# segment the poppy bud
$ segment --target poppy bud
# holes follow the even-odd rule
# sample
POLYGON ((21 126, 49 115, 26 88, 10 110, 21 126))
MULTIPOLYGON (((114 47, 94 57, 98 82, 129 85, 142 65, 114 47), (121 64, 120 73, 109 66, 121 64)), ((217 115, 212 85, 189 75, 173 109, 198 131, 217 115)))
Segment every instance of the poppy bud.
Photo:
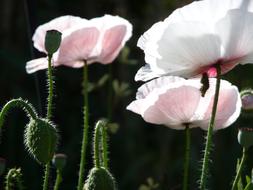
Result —
POLYGON ((45 41, 45 48, 49 55, 51 55, 57 51, 60 46, 61 40, 61 35, 62 35, 59 31, 55 30, 48 30, 46 34, 45 41))
POLYGON ((34 119, 30 120, 30 121, 26 128, 24 138, 25 145, 29 152, 39 163, 44 165, 51 161, 53 157, 58 141, 58 136, 57 131, 54 125, 52 124, 47 120, 38 118, 39 119, 34 119))
POLYGON ((245 110, 253 110, 253 90, 249 89, 247 90, 245 90, 240 93, 241 95, 242 104, 242 108, 245 110))
POLYGON ((253 145, 253 129, 251 128, 241 128, 240 130, 239 128, 238 137, 238 141, 240 145, 247 149, 253 145))
POLYGON ((109 171, 103 167, 99 168, 94 167, 94 168, 91 169, 87 180, 85 186, 84 184, 83 190, 115 190, 116 188, 115 181, 113 177, 109 171))
POLYGON ((67 158, 68 157, 64 154, 55 154, 53 159, 53 163, 55 167, 59 170, 61 170, 65 167, 67 158))
POLYGON ((4 173, 6 165, 6 160, 4 158, 0 158, 0 176, 4 173))

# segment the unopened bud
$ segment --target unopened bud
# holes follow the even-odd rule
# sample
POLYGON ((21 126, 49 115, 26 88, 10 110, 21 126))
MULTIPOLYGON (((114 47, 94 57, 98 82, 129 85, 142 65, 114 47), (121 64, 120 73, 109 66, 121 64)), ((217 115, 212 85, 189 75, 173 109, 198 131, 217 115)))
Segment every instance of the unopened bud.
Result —
POLYGON ((61 39, 61 34, 62 36, 61 32, 60 32, 56 30, 49 30, 46 32, 45 41, 45 48, 49 55, 53 55, 53 53, 55 53, 58 49, 60 47, 61 39))
POLYGON ((83 188, 83 190, 115 190, 116 188, 115 180, 114 179, 112 175, 107 169, 103 168, 104 167, 98 168, 95 167, 91 169, 87 180, 83 188))
POLYGON ((4 158, 0 158, 0 176, 4 174, 6 166, 6 160, 4 158))
POLYGON ((65 167, 67 159, 67 156, 64 154, 55 154, 52 163, 53 161, 54 166, 59 170, 61 170, 65 167))
POLYGON ((253 110, 253 90, 249 89, 247 90, 245 90, 241 92, 242 108, 245 110, 253 110))
POLYGON ((25 131, 25 135, 24 142, 25 140, 25 145, 29 152, 39 163, 44 165, 48 163, 52 160, 54 154, 58 143, 58 135, 55 126, 45 119, 41 119, 39 118, 37 119, 32 119, 27 126, 25 131))
POLYGON ((239 128, 238 137, 238 141, 240 145, 247 149, 252 146, 253 146, 253 129, 251 128, 241 128, 240 130, 239 128))

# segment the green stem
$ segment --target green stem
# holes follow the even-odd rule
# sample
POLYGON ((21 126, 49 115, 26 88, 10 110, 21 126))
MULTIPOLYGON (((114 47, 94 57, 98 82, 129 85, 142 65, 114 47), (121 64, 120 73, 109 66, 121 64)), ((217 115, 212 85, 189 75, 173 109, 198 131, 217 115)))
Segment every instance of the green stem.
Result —
POLYGON ((54 190, 58 190, 60 185, 62 181, 62 177, 61 170, 57 169, 57 175, 54 187, 54 190))
POLYGON ((240 178, 244 163, 245 163, 246 157, 246 148, 243 148, 243 153, 239 167, 237 171, 237 173, 232 186, 232 190, 237 190, 237 186, 239 179, 240 178))
POLYGON ((99 151, 100 151, 99 149, 100 145, 99 147, 100 143, 100 135, 101 137, 100 131, 101 121, 98 121, 95 128, 94 143, 94 164, 96 168, 100 168, 100 160, 99 151))
POLYGON ((187 190, 188 188, 188 183, 189 173, 189 169, 190 153, 190 145, 191 141, 190 136, 190 129, 188 124, 186 124, 185 131, 185 152, 184 169, 183 186, 183 190, 187 190))
POLYGON ((6 103, 2 109, 0 113, 0 132, 3 125, 5 118, 5 117, 10 109, 15 107, 19 107, 26 111, 26 112, 29 118, 36 119, 38 116, 35 110, 31 104, 26 101, 20 98, 18 99, 13 99, 6 103))
POLYGON ((106 169, 108 169, 108 146, 107 141, 108 143, 107 134, 107 130, 105 126, 102 128, 102 139, 103 155, 103 167, 106 169))
POLYGON ((47 190, 48 188, 49 179, 50 171, 50 163, 47 163, 45 167, 44 173, 45 171, 44 175, 43 190, 47 190))
POLYGON ((88 112, 89 114, 88 97, 88 68, 87 61, 84 61, 83 76, 83 84, 84 102, 84 115, 83 120, 84 124, 83 133, 83 137, 81 151, 81 155, 79 172, 79 176, 77 190, 82 190, 84 181, 84 176, 86 160, 86 152, 88 140, 88 133, 89 123, 88 118, 89 120, 88 112))
POLYGON ((47 119, 50 120, 52 116, 52 108, 53 92, 53 83, 52 68, 52 55, 48 55, 48 68, 47 72, 48 80, 48 97, 47 102, 48 100, 47 105, 47 119))
MULTIPOLYGON (((53 91, 53 84, 52 67, 52 55, 49 54, 48 57, 48 68, 47 72, 48 82, 48 91, 47 108, 47 119, 50 120, 52 116, 52 109, 53 91)), ((48 184, 50 173, 50 163, 47 163, 45 167, 44 175, 43 190, 47 190, 48 188, 48 184)))
POLYGON ((210 122, 209 123, 207 135, 206 142, 202 167, 202 170, 200 182, 200 188, 201 190, 205 190, 206 188, 206 183, 208 174, 209 166, 209 161, 210 153, 212 145, 212 138, 214 125, 218 102, 220 85, 221 75, 221 69, 219 64, 216 64, 217 76, 217 78, 215 92, 214 98, 213 105, 210 122))

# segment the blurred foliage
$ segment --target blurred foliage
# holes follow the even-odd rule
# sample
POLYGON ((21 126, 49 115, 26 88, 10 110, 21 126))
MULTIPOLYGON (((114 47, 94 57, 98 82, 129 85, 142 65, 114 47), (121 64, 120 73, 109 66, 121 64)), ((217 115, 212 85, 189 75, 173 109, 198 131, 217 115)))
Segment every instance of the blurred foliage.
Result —
MULTIPOLYGON (((0 13, 1 40, 0 47, 0 105, 3 105, 12 98, 22 97, 29 100, 37 109, 41 115, 45 115, 46 88, 45 71, 40 71, 32 75, 25 74, 25 63, 33 57, 38 57, 42 55, 34 49, 30 49, 31 35, 37 26, 59 16, 69 14, 89 18, 101 16, 105 14, 117 14, 129 20, 134 25, 133 36, 119 58, 112 65, 114 95, 118 96, 113 100, 118 102, 112 106, 113 114, 112 122, 116 124, 116 133, 110 135, 110 166, 121 190, 137 190, 149 176, 153 177, 159 185, 157 189, 166 190, 171 189, 175 190, 181 188, 183 168, 184 138, 182 131, 171 130, 165 127, 152 125, 144 122, 141 117, 126 110, 126 106, 134 99, 136 89, 142 84, 134 82, 134 76, 138 68, 144 64, 144 56, 142 51, 136 47, 138 37, 154 23, 167 17, 175 9, 192 1, 188 0, 144 0, 140 1, 132 0, 26 0, 1 0, 0 13)), ((58 151, 68 156, 68 164, 64 169, 62 190, 72 189, 76 186, 82 125, 82 95, 81 91, 82 69, 75 69, 64 67, 59 67, 54 70, 56 82, 56 95, 54 99, 54 121, 57 125, 60 132, 61 138, 58 151)), ((23 140, 23 131, 27 121, 24 114, 20 111, 13 111, 7 118, 3 133, 0 156, 7 159, 7 168, 22 167, 24 183, 28 189, 37 189, 42 179, 42 168, 24 151, 23 140)), ((237 142, 237 127, 252 127, 252 117, 242 117, 235 124, 227 129, 217 132, 214 136, 215 146, 213 150, 209 185, 210 189, 221 190, 228 189, 235 174, 236 163, 241 154, 241 148, 237 142)), ((91 64, 89 68, 89 77, 91 89, 90 94, 90 125, 94 126, 96 120, 107 115, 107 87, 108 81, 106 77, 109 70, 108 66, 99 64, 91 64)), ((200 169, 200 161, 204 144, 204 132, 199 129, 193 129, 192 134, 190 180, 191 189, 197 189, 200 169)), ((246 65, 237 67, 223 77, 236 85, 241 89, 253 86, 253 65, 246 65)), ((247 169, 243 172, 250 176, 253 161, 251 149, 247 161, 247 169)), ((87 171, 91 166, 93 157, 89 154, 89 163, 87 171)), ((51 182, 56 176, 53 172, 51 182)), ((3 179, 1 175, 0 182, 3 185, 3 179)), ((88 149, 91 150, 91 142, 88 149)), ((146 185, 150 185, 148 181, 146 185)))

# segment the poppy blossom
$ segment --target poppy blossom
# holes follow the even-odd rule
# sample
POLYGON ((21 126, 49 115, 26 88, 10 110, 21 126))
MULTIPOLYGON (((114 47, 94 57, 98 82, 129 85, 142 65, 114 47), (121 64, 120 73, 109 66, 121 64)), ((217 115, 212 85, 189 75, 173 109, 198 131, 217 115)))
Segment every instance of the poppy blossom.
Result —
MULTIPOLYGON (((146 122, 164 125, 174 129, 184 129, 186 124, 190 127, 200 127, 205 130, 207 130, 212 109, 215 90, 216 78, 210 78, 210 87, 207 91, 205 96, 203 98, 200 91, 201 85, 200 79, 189 79, 187 80, 179 77, 165 76, 153 80, 141 86, 138 90, 135 100, 128 105, 127 109, 141 115, 146 122)), ((238 117, 241 110, 241 102, 240 95, 236 86, 231 85, 228 81, 221 80, 221 86, 215 122, 215 130, 221 129, 230 126, 238 117)))
POLYGON ((222 74, 226 73, 237 65, 253 62, 253 0, 205 0, 201 1, 196 1, 190 4, 176 10, 167 18, 163 21, 156 23, 140 37, 137 45, 145 52, 145 61, 147 64, 138 71, 134 80, 139 80, 146 81, 156 77, 167 75, 181 76, 187 78, 195 77, 204 73, 207 73, 209 77, 215 77, 217 73, 214 67, 216 64, 220 64, 222 74))
MULTIPOLYGON (((44 46, 46 32, 49 30, 57 30, 62 33, 62 39, 61 44, 57 52, 53 56, 53 66, 63 65, 76 68, 84 66, 84 60, 86 60, 88 64, 96 62, 107 64, 112 62, 116 58, 120 51, 132 34, 132 25, 126 20, 118 16, 105 15, 105 16, 88 20, 79 17, 71 16, 62 16, 38 27, 33 36, 34 47, 42 52, 47 53, 44 46)), ((27 62, 26 69, 28 73, 32 73, 44 69, 48 68, 47 57, 43 57, 27 62)))

